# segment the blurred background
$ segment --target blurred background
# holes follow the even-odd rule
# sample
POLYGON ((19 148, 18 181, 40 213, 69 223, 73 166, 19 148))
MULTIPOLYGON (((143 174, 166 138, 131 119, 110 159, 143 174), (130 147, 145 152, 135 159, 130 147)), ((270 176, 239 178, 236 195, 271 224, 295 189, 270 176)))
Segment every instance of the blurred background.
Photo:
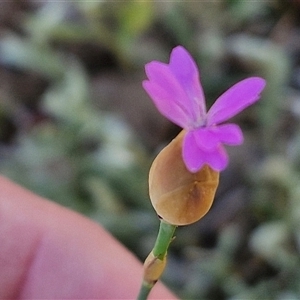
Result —
POLYGON ((148 199, 147 177, 151 163, 158 151, 176 136, 180 129, 161 116, 141 86, 141 81, 145 79, 144 64, 153 60, 168 61, 171 49, 180 44, 187 48, 200 66, 202 82, 209 107, 218 96, 234 83, 249 76, 263 76, 268 82, 261 101, 233 119, 244 129, 245 141, 242 146, 229 148, 230 165, 221 175, 220 184, 212 210, 195 225, 179 228, 169 253, 169 263, 162 280, 182 299, 268 299, 285 300, 300 299, 300 33, 300 1, 248 1, 244 0, 196 1, 28 1, 4 1, 0 3, 0 172, 33 191, 81 213, 102 224, 143 261, 152 248, 160 224, 148 199))

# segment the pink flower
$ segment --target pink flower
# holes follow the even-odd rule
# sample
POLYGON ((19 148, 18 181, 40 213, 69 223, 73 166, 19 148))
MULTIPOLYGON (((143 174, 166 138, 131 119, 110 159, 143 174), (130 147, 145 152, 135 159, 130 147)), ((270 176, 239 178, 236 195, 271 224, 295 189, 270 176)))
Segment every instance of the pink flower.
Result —
POLYGON ((265 80, 258 77, 253 77, 242 80, 230 88, 217 99, 207 113, 206 108, 205 99, 199 77, 199 74, 196 63, 187 51, 181 46, 177 46, 172 51, 169 64, 155 61, 146 64, 145 68, 148 80, 143 81, 143 86, 160 112, 171 121, 184 129, 186 133, 183 141, 182 150, 183 159, 188 170, 192 172, 197 172, 206 164, 216 171, 220 171, 226 168, 228 161, 228 156, 223 144, 232 145, 240 145, 243 141, 243 135, 239 126, 235 124, 222 124, 258 100, 262 91, 265 86, 265 80))

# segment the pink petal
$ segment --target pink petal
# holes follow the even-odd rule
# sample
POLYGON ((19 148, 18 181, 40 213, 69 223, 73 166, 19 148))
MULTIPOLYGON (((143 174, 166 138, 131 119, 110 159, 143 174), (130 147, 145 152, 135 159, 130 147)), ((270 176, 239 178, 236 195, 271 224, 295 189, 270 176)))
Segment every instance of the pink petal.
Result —
POLYGON ((160 113, 173 122, 183 128, 189 127, 192 121, 192 115, 191 108, 189 104, 189 100, 184 92, 182 87, 172 73, 167 65, 162 63, 156 62, 151 62, 145 66, 147 77, 148 75, 149 80, 143 81, 143 86, 153 101, 160 113))
POLYGON ((188 114, 181 109, 181 107, 173 103, 174 98, 173 98, 171 93, 169 93, 164 89, 160 86, 156 84, 149 81, 143 81, 143 86, 144 88, 152 99, 159 112, 171 121, 181 127, 186 128, 190 121, 188 114))
POLYGON ((221 171, 221 170, 225 169, 228 163, 228 157, 226 152, 223 146, 219 145, 215 148, 210 151, 206 151, 200 148, 197 143, 194 136, 193 132, 189 131, 186 135, 183 142, 183 159, 186 165, 187 169, 191 172, 196 172, 200 170, 206 163, 212 168, 217 171, 221 171))
POLYGON ((246 79, 239 82, 230 88, 223 94, 217 99, 208 112, 207 117, 207 125, 210 126, 214 124, 218 124, 227 120, 240 112, 258 100, 262 91, 265 86, 265 80, 261 78, 257 77, 253 77, 246 79))
POLYGON ((216 171, 220 171, 224 170, 227 166, 229 161, 227 153, 225 149, 222 145, 219 145, 218 147, 213 150, 215 151, 207 152, 203 152, 205 162, 213 169, 216 171))
POLYGON ((211 151, 216 148, 222 143, 230 145, 240 145, 243 141, 243 134, 239 126, 234 124, 225 124, 223 125, 214 126, 208 127, 204 127, 191 131, 198 146, 200 148, 204 151, 211 151))
POLYGON ((220 142, 229 145, 239 145, 243 143, 243 134, 241 129, 238 125, 234 124, 222 124, 224 125, 219 125, 212 129, 220 142))
POLYGON ((210 128, 204 127, 192 131, 193 135, 198 147, 200 147, 202 150, 207 151, 212 150, 212 149, 217 147, 220 142, 220 140, 218 134, 216 134, 215 130, 214 130, 210 128))
POLYGON ((176 46, 172 51, 170 58, 170 63, 169 65, 170 69, 180 84, 183 88, 186 94, 193 113, 193 120, 196 122, 203 120, 205 116, 206 112, 206 108, 205 99, 202 87, 200 83, 198 67, 193 59, 186 49, 181 46, 176 46))
POLYGON ((194 137, 193 133, 191 131, 187 132, 183 140, 183 146, 182 144, 183 149, 182 151, 183 159, 187 168, 190 172, 194 173, 201 169, 204 166, 205 162, 203 158, 202 152, 203 152, 198 146, 194 137))

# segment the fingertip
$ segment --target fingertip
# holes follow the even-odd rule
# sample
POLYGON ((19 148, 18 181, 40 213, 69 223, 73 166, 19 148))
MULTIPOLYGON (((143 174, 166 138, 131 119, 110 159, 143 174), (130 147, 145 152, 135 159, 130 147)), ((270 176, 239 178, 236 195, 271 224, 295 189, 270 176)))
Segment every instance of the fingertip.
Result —
MULTIPOLYGON (((13 183, 0 175, 0 187, 1 191, 0 204, 0 293, 0 298, 16 298, 23 299, 34 298, 63 299, 67 298, 88 299, 132 299, 136 298, 142 276, 142 267, 140 262, 102 227, 90 220, 76 213, 38 196, 13 183)), ((150 298, 155 299, 176 299, 160 282, 155 287, 150 298)))

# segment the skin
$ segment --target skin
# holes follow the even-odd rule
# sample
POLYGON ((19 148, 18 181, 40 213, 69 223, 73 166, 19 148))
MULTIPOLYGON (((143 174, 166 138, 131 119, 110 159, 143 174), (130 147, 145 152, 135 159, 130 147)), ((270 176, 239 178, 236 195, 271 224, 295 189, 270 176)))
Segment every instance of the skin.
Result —
MULTIPOLYGON (((40 197, 28 191, 5 178, 0 176, 0 299, 136 299, 142 276, 142 266, 140 262, 102 227, 81 215, 40 197)), ((176 297, 161 284, 157 283, 150 295, 150 299, 176 299, 176 297)))

